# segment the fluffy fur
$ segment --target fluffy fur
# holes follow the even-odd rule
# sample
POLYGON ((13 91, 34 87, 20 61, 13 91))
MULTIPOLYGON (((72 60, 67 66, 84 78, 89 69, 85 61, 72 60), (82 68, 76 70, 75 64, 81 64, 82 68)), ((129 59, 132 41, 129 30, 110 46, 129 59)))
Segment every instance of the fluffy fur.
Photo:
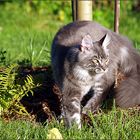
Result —
POLYGON ((53 40, 51 56, 52 62, 52 66, 55 80, 59 87, 63 95, 63 100, 62 100, 65 122, 66 126, 70 127, 73 122, 78 124, 79 129, 81 126, 80 116, 81 112, 81 104, 82 100, 89 92, 92 93, 91 98, 87 102, 83 109, 83 113, 86 113, 90 108, 93 112, 100 105, 101 101, 105 98, 108 93, 109 88, 114 84, 116 71, 120 71, 126 77, 117 88, 115 96, 116 102, 117 105, 123 108, 132 107, 140 103, 140 56, 137 52, 132 46, 132 43, 126 38, 113 32, 106 28, 95 22, 85 21, 77 21, 69 24, 60 29, 53 40), (96 65, 91 65, 91 61, 92 61, 95 55, 98 55, 98 61, 101 63, 96 65), (99 72, 95 72, 98 70, 99 65, 99 72), (99 58, 102 58, 101 61, 99 58))

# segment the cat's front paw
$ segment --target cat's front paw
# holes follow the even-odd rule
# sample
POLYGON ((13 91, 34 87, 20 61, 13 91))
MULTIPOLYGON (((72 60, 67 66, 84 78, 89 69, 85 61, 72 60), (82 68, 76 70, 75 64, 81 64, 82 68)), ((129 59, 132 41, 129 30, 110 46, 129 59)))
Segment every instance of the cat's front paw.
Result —
POLYGON ((96 114, 99 110, 99 106, 97 107, 90 107, 86 106, 88 107, 85 106, 82 111, 82 114, 88 115, 91 114, 96 114))
POLYGON ((82 111, 82 114, 88 115, 91 111, 91 108, 87 107, 84 107, 82 111))
POLYGON ((64 122, 66 127, 69 128, 73 127, 74 126, 78 128, 79 129, 81 129, 81 115, 79 113, 75 113, 71 116, 67 115, 68 116, 64 116, 64 122))

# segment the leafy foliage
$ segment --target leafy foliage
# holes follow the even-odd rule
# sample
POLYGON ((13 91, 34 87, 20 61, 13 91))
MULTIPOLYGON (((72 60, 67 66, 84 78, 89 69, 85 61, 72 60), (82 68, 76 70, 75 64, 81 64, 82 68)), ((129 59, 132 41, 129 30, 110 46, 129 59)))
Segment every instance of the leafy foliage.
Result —
POLYGON ((29 75, 25 78, 24 83, 23 85, 18 84, 18 82, 16 80, 18 66, 16 65, 12 65, 7 68, 2 69, 0 72, 0 109, 1 113, 9 111, 9 108, 12 112, 15 111, 17 113, 22 114, 27 113, 25 109, 20 102, 23 96, 27 95, 28 91, 29 92, 33 93, 32 89, 37 87, 39 85, 35 85, 31 76, 29 75))
POLYGON ((5 65, 6 63, 6 51, 2 49, 0 49, 0 65, 5 65))

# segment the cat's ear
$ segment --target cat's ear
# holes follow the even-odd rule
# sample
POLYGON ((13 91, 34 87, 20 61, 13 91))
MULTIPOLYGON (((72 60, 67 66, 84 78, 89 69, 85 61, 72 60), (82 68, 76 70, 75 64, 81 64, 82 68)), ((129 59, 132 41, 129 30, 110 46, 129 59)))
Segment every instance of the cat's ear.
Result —
POLYGON ((109 48, 107 47, 110 43, 111 42, 111 38, 109 34, 106 34, 100 41, 101 45, 103 48, 107 56, 108 54, 109 56, 109 48))
POLYGON ((91 36, 88 34, 84 36, 81 42, 80 50, 82 51, 82 52, 86 50, 91 50, 89 49, 93 46, 93 42, 91 36))

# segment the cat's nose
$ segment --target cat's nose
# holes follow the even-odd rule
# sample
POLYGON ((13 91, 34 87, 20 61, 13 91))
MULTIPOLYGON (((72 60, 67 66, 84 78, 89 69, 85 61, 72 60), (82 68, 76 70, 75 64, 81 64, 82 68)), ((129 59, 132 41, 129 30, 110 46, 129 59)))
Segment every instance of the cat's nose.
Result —
POLYGON ((104 70, 106 69, 103 63, 102 66, 100 63, 100 69, 101 67, 102 71, 106 71, 104 70))
POLYGON ((103 66, 102 69, 104 72, 106 70, 103 66))

